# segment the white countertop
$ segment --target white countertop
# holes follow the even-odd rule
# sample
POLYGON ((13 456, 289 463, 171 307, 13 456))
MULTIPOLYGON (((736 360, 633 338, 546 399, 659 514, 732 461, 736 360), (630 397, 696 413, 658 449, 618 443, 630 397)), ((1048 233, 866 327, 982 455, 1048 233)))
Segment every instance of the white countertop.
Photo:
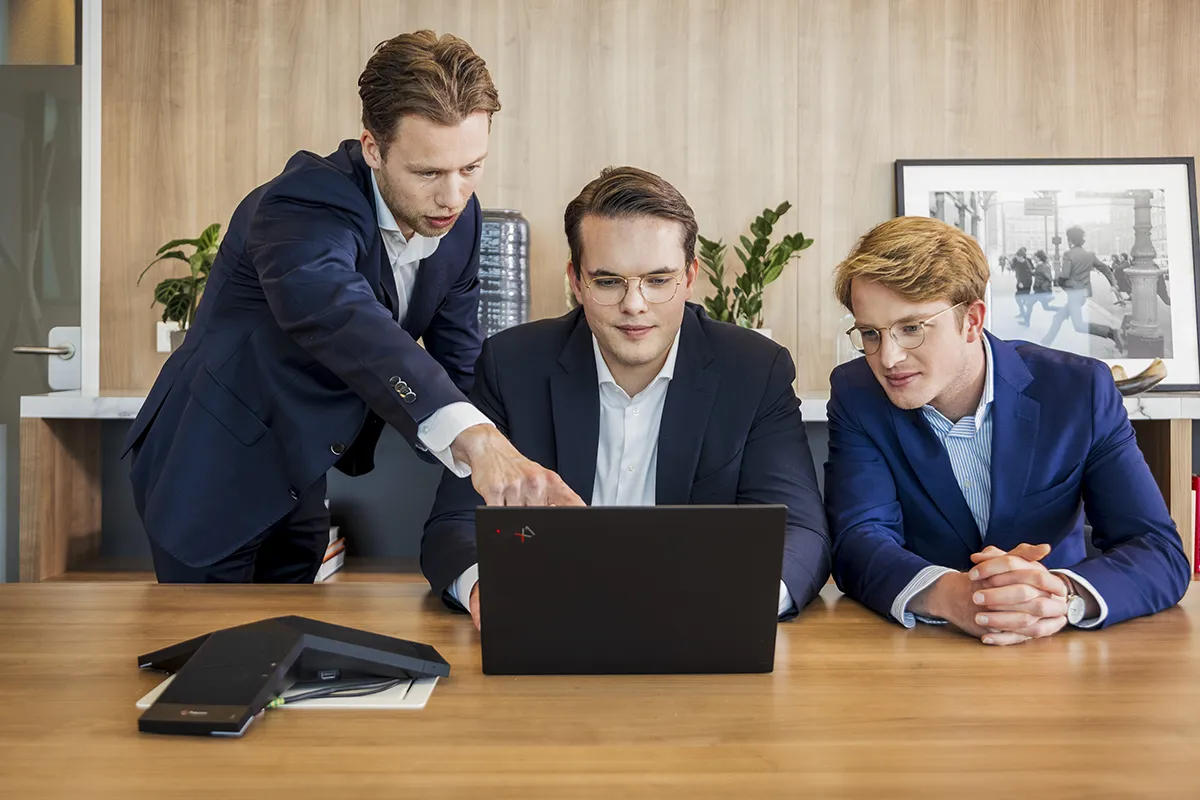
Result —
MULTIPOLYGON (((95 396, 86 396, 77 391, 61 391, 37 395, 23 396, 21 400, 21 418, 134 419, 145 399, 143 394, 114 392, 95 396)), ((1131 419, 1200 419, 1200 393, 1185 394, 1157 393, 1152 392, 1124 400, 1131 419)), ((809 395, 801 397, 804 420, 812 422, 826 421, 827 396, 809 395)))
POLYGON ((20 417, 25 418, 121 419, 134 419, 146 398, 143 393, 104 393, 100 396, 83 395, 79 390, 53 392, 35 395, 21 396, 20 417))

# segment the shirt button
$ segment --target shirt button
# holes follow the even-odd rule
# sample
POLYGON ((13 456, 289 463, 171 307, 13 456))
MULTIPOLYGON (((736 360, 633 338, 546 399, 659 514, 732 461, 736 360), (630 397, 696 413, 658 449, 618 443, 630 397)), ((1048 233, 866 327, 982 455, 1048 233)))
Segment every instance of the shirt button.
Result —
POLYGON ((638 407, 634 407, 632 410, 632 413, 636 415, 637 413, 638 415, 639 411, 638 407))
POLYGON ((627 468, 629 472, 633 472, 635 468, 634 465, 630 464, 627 468))

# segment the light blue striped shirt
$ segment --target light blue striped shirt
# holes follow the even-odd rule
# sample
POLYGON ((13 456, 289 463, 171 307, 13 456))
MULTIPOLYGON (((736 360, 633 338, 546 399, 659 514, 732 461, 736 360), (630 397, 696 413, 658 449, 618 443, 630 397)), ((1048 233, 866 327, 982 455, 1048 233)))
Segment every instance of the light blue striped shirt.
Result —
POLYGON ((978 527, 981 541, 985 537, 990 516, 992 438, 993 418, 991 407, 994 394, 991 346, 985 338, 985 383, 982 397, 974 415, 966 416, 954 424, 928 403, 921 408, 921 413, 948 453, 954 475, 978 527))
MULTIPOLYGON (((993 416, 991 409, 994 393, 993 353, 986 335, 983 340, 985 355, 985 384, 980 402, 974 414, 953 423, 929 404, 919 410, 946 450, 950 460, 953 473, 979 530, 981 551, 984 547, 990 515, 992 477, 991 468, 993 433, 993 416)), ((936 565, 932 565, 921 570, 895 599, 891 608, 892 616, 907 627, 914 627, 917 617, 906 609, 913 598, 943 575, 956 570, 936 565)), ((1053 570, 1066 574, 1097 599, 1101 612, 1095 619, 1082 621, 1078 627, 1095 627, 1107 616, 1107 605, 1090 584, 1071 570, 1053 570)), ((943 622, 921 617, 924 622, 943 622)))

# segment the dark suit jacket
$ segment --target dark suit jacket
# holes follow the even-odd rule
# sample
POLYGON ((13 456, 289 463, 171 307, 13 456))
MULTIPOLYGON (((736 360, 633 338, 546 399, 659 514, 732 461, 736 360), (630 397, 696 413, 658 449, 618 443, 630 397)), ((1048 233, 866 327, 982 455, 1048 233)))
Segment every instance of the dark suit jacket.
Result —
MULTIPOLYGON (((1046 567, 1072 569, 1097 589, 1109 608, 1105 626, 1177 604, 1187 588, 1190 576, 1180 537, 1140 450, 1109 369, 1099 361, 1023 342, 1005 342, 988 334, 994 361, 992 480, 991 512, 984 542, 1007 551, 1022 542, 1051 544, 1046 567), (1100 555, 1087 558, 1082 524, 1085 509, 1100 555)), ((887 617, 894 599, 922 568, 934 564, 967 571, 972 565, 969 556, 982 548, 980 534, 953 473, 947 452, 918 409, 906 411, 893 406, 863 358, 835 368, 828 411, 830 451, 826 469, 826 500, 834 542, 834 576, 843 592, 887 617)))
MULTIPOLYGON (((796 372, 788 351, 757 333, 711 320, 700 307, 689 304, 684 314, 675 371, 668 390, 660 426, 656 480, 656 504, 785 504, 789 507, 782 577, 798 609, 818 592, 829 576, 830 544, 805 428, 792 384, 796 372)), ((556 472, 588 504, 594 485, 600 422, 599 390, 591 333, 581 309, 562 317, 523 325, 496 334, 484 343, 472 400, 526 457, 556 472)), ((421 564, 433 591, 444 598, 448 586, 476 560, 474 509, 483 502, 468 480, 445 473, 422 540, 421 564)))
POLYGON ((413 444, 420 420, 469 393, 481 341, 478 325, 478 253, 482 216, 475 197, 435 252, 421 264, 403 326, 397 323, 397 288, 379 229, 370 174, 357 141, 347 141, 325 158, 303 151, 292 157, 281 174, 249 194, 235 210, 186 341, 166 362, 126 439, 126 450, 136 449, 130 475, 136 504, 151 538, 179 560, 197 567, 219 561, 285 515, 306 488, 335 465, 353 475, 371 470, 375 441, 384 423, 392 425, 413 444))

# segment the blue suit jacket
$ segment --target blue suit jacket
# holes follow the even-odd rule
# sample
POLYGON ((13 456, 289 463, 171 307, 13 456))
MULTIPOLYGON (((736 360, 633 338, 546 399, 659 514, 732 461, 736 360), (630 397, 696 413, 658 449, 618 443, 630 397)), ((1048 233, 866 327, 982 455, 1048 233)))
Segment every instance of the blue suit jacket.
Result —
POLYGON ((352 475, 372 469, 374 445, 384 423, 392 425, 413 444, 419 422, 443 406, 467 399, 481 342, 478 325, 478 250, 482 219, 475 197, 433 254, 421 263, 403 326, 397 322, 397 288, 379 229, 370 174, 357 141, 347 141, 326 158, 302 151, 291 158, 281 174, 249 194, 234 211, 186 342, 167 360, 128 435, 125 450, 135 449, 131 475, 136 505, 151 539, 184 563, 200 566, 219 561, 285 515, 303 491, 335 465, 352 475))
MULTIPOLYGON (((657 505, 709 504, 787 504, 788 512, 782 577, 798 609, 818 592, 829 576, 830 542, 799 402, 791 386, 796 373, 788 351, 757 333, 711 320, 699 306, 689 304, 685 310, 675 371, 668 390, 660 425, 656 479, 657 505)), ((491 336, 483 346, 472 401, 505 433, 524 456, 556 472, 587 503, 591 503, 598 449, 600 414, 598 381, 591 332, 580 308, 562 317, 526 324, 491 336)), ((440 596, 463 571, 476 562, 474 509, 484 503, 469 481, 445 473, 422 540, 421 565, 433 591, 440 596)))
MULTIPOLYGON (((1099 361, 1023 342, 1004 342, 988 334, 994 361, 994 381, 991 515, 983 542, 1007 550, 1023 542, 1051 544, 1052 550, 1044 562, 1048 568, 1070 568, 1094 586, 1108 605, 1107 625, 1162 610, 1179 602, 1191 578, 1180 539, 1157 484, 1147 466, 1108 368, 1099 361), (1085 509, 1100 556, 1087 558, 1082 523, 1085 509)), ((972 566, 969 556, 982 548, 979 531, 954 476, 946 450, 919 411, 894 407, 863 358, 834 369, 829 407, 829 459, 826 465, 826 502, 834 544, 834 577, 843 592, 883 615, 889 615, 892 602, 922 568, 935 564, 965 571, 972 566)))

